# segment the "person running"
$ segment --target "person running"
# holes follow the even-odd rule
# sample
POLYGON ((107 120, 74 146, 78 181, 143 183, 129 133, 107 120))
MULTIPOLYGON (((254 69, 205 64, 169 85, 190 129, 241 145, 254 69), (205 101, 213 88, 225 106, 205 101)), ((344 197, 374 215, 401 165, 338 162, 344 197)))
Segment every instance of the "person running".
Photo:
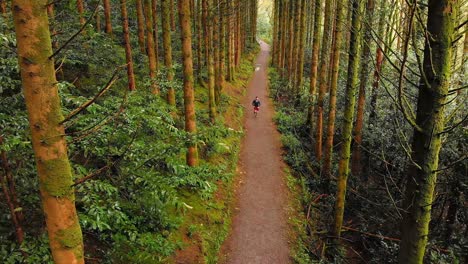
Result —
POLYGON ((252 100, 252 104, 254 107, 254 115, 256 116, 259 110, 259 108, 261 104, 259 99, 257 95, 253 101, 252 100))

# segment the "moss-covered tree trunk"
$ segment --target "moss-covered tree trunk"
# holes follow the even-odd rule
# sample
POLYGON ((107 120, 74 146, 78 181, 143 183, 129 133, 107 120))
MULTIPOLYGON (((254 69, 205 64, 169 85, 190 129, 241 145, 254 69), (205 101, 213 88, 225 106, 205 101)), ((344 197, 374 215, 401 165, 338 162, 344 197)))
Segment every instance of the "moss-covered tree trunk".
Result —
POLYGON ((334 223, 332 233, 334 237, 339 238, 341 234, 345 204, 347 181, 349 173, 349 164, 351 153, 352 129, 355 111, 356 95, 358 88, 359 78, 358 80, 359 73, 358 68, 359 70, 361 35, 360 29, 361 25, 361 0, 352 0, 352 21, 351 26, 353 30, 351 31, 348 64, 348 72, 346 89, 344 115, 344 119, 342 127, 342 144, 340 152, 340 157, 338 171, 337 189, 336 194, 334 223))
POLYGON ((324 23, 321 52, 319 77, 318 80, 319 84, 319 88, 317 101, 316 120, 315 145, 315 156, 317 162, 321 163, 322 159, 323 118, 324 106, 324 99, 327 88, 328 80, 328 68, 330 52, 330 48, 332 25, 332 0, 326 0, 325 4, 324 23))
POLYGON ((405 213, 402 226, 401 239, 399 257, 399 263, 411 264, 422 263, 429 234, 429 224, 431 216, 431 208, 434 201, 434 190, 437 179, 438 162, 445 122, 445 117, 444 113, 451 76, 453 45, 455 33, 455 26, 458 5, 456 0, 429 0, 428 5, 427 30, 424 52, 423 71, 424 78, 420 80, 416 117, 416 124, 420 129, 414 129, 412 148, 412 162, 408 170, 407 183, 403 209, 405 213))
POLYGON ((362 132, 364 121, 364 117, 366 94, 366 87, 368 82, 369 76, 370 65, 369 64, 371 52, 372 31, 373 21, 374 7, 375 5, 374 0, 367 0, 366 8, 366 12, 364 24, 364 33, 363 46, 361 58, 361 67, 359 91, 358 102, 357 107, 356 120, 353 133, 355 142, 353 146, 352 159, 352 167, 351 165, 353 175, 359 175, 361 170, 361 154, 362 136, 362 132))
POLYGON ((213 42, 215 67, 214 66, 215 72, 215 90, 214 88, 215 96, 215 101, 216 105, 219 105, 221 92, 223 90, 224 70, 222 66, 222 62, 221 57, 224 49, 223 40, 223 35, 222 28, 224 28, 223 21, 223 15, 220 11, 222 4, 220 0, 215 0, 214 9, 214 29, 213 27, 214 33, 214 38, 213 42))
MULTIPOLYGON (((172 50, 171 35, 170 12, 170 8, 171 8, 169 0, 161 0, 162 14, 161 18, 162 25, 163 39, 164 61, 167 73, 166 74, 167 81, 172 82, 174 79, 174 74, 172 62, 172 50)), ((176 103, 175 98, 175 92, 172 86, 167 88, 167 102, 174 107, 176 103)))
POLYGON ((322 17, 321 7, 322 5, 322 0, 315 0, 314 11, 314 16, 312 43, 311 67, 310 72, 309 95, 310 100, 310 104, 308 112, 308 118, 310 127, 310 138, 314 138, 314 127, 313 123, 314 107, 315 100, 317 88, 317 83, 318 67, 320 47, 321 27, 320 28, 322 17))
POLYGON ((17 40, 18 54, 23 90, 31 131, 33 148, 38 172, 40 193, 48 232, 50 246, 54 261, 56 264, 84 263, 83 244, 82 234, 75 206, 75 199, 71 168, 67 154, 67 145, 65 139, 64 126, 60 123, 63 119, 61 109, 53 58, 50 58, 52 51, 49 27, 46 6, 49 1, 43 0, 32 1, 20 0, 13 0, 12 5, 17 40))
POLYGON ((121 11, 122 21, 123 25, 122 25, 125 49, 127 68, 128 85, 128 89, 132 91, 136 89, 134 72, 134 68, 132 56, 132 51, 130 41, 129 25, 128 20, 128 16, 126 0, 120 0, 121 11))
POLYGON ((193 69, 192 46, 190 3, 190 0, 178 0, 178 10, 181 29, 183 63, 184 81, 184 94, 185 116, 185 129, 192 137, 189 143, 186 161, 188 166, 198 166, 198 153, 196 143, 193 137, 196 132, 196 126, 195 109, 193 81, 193 69))
POLYGON ((146 51, 148 56, 149 64, 149 75, 151 79, 151 89, 153 94, 159 94, 159 90, 157 86, 156 81, 157 62, 155 54, 153 34, 153 26, 151 8, 151 4, 152 6, 151 0, 144 0, 144 5, 146 36, 146 47, 147 47, 146 51))
MULTIPOLYGON (((322 171, 323 175, 331 177, 332 159, 335 128, 336 111, 337 91, 339 71, 340 49, 343 35, 342 31, 343 27, 344 9, 343 11, 344 3, 341 1, 337 1, 336 5, 336 9, 334 29, 334 38, 332 48, 332 55, 330 68, 331 72, 329 87, 329 106, 327 128, 327 135, 325 143, 325 151, 323 164, 322 171)), ((354 30, 359 30, 358 28, 354 28, 354 30)))
POLYGON ((215 76, 214 63, 213 40, 213 32, 214 24, 212 20, 213 16, 211 10, 213 6, 212 0, 203 0, 202 4, 203 6, 203 23, 204 31, 203 31, 205 43, 205 52, 207 65, 208 75, 208 107, 210 119, 213 123, 215 118, 216 113, 215 96, 215 76))
POLYGON ((137 20, 138 36, 138 40, 140 51, 143 53, 145 53, 145 26, 143 12, 143 6, 142 1, 144 0, 136 0, 136 8, 137 20))
POLYGON ((111 4, 110 0, 105 0, 103 1, 104 7, 105 25, 105 32, 111 36, 112 36, 113 32, 112 31, 111 14, 111 4))

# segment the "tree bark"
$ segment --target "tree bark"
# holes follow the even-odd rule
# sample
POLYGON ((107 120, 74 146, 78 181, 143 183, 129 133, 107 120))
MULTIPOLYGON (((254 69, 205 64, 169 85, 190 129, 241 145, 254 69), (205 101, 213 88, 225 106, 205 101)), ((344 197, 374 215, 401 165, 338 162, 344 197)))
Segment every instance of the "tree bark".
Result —
POLYGON ((50 58, 52 51, 46 6, 49 1, 43 0, 32 1, 20 0, 12 0, 12 7, 17 40, 18 54, 24 96, 31 130, 32 142, 39 178, 39 185, 51 251, 55 263, 59 264, 78 263, 84 263, 83 244, 82 234, 75 206, 75 198, 72 177, 71 168, 67 154, 67 145, 65 139, 64 125, 59 124, 63 119, 55 74, 53 58, 50 58))
POLYGON ((128 16, 126 0, 120 0, 121 9, 121 13, 123 26, 123 33, 125 50, 127 67, 128 88, 131 92, 132 91, 136 89, 134 71, 134 67, 133 63, 131 46, 130 41, 129 27, 128 20, 128 16))
POLYGON ((428 0, 427 32, 424 51, 423 72, 419 87, 416 116, 416 124, 420 129, 414 128, 412 148, 412 158, 413 162, 408 169, 408 174, 404 205, 404 217, 402 227, 399 257, 399 263, 411 264, 416 263, 422 263, 428 238, 430 220, 438 167, 439 155, 445 123, 445 117, 444 113, 451 76, 451 69, 456 16, 457 12, 457 1, 449 0, 428 0))
POLYGON ((347 78, 344 115, 344 120, 342 128, 342 146, 340 152, 340 158, 338 172, 337 190, 336 195, 335 209, 334 226, 332 232, 334 237, 339 238, 341 234, 341 231, 345 206, 345 201, 347 185, 347 180, 349 173, 349 165, 352 135, 352 130, 354 114, 355 110, 356 94, 358 87, 358 73, 361 38, 360 28, 361 24, 361 17, 360 10, 361 0, 352 0, 353 4, 352 11, 352 29, 350 39, 350 46, 348 64, 348 76, 347 78))
MULTIPOLYGON (((336 15, 334 29, 334 37, 332 49, 331 71, 331 75, 329 87, 329 109, 328 113, 327 134, 325 145, 325 152, 322 171, 323 175, 327 176, 331 178, 331 173, 334 137, 335 128, 336 110, 337 90, 339 71, 340 50, 342 39, 343 20, 344 16, 343 7, 343 1, 337 1, 336 10, 336 15)), ((357 31, 361 29, 353 27, 353 31, 357 31)))
POLYGON ((314 131, 313 120, 314 110, 313 112, 314 107, 317 88, 317 78, 319 57, 319 53, 320 45, 322 12, 321 13, 322 4, 322 0, 315 0, 314 13, 314 21, 312 43, 311 69, 310 75, 309 94, 310 100, 310 104, 308 112, 309 125, 310 131, 310 139, 314 138, 314 131))
MULTIPOLYGON (((181 30, 182 47, 184 79, 184 94, 185 116, 185 130, 193 137, 196 132, 195 104, 194 100, 193 77, 193 72, 191 30, 190 0, 178 0, 178 7, 181 30)), ((188 166, 198 166, 198 153, 196 144, 194 137, 189 144, 186 161, 188 166)))
POLYGON ((315 155, 317 163, 321 163, 322 159, 322 148, 323 126, 323 115, 324 99, 327 88, 328 79, 327 75, 328 71, 328 65, 330 53, 329 46, 330 46, 331 34, 332 20, 331 22, 332 14, 332 0, 326 0, 325 4, 324 25, 322 40, 319 77, 319 91, 317 100, 316 121, 315 146, 315 155))
POLYGON ((110 0, 105 0, 103 1, 104 5, 105 25, 105 32, 111 36, 112 36, 113 32, 112 33, 111 15, 111 5, 110 0))
POLYGON ((366 88, 369 77, 369 64, 371 51, 372 31, 374 8, 374 0, 367 0, 366 11, 366 20, 364 23, 364 30, 363 49, 361 57, 361 66, 360 81, 358 101, 355 126, 354 127, 354 136, 355 144, 353 145, 352 160, 352 175, 359 175, 361 171, 361 154, 362 136, 362 132, 364 121, 365 104, 366 96, 366 88))
POLYGON ((155 81, 156 77, 157 65, 154 46, 153 31, 153 26, 151 10, 151 0, 144 0, 145 21, 146 29, 146 41, 147 53, 149 61, 149 75, 151 79, 151 85, 152 93, 159 94, 159 90, 155 81))
POLYGON ((141 52, 144 53, 146 52, 145 43, 145 25, 144 21, 142 0, 136 0, 136 5, 137 21, 138 35, 138 39, 139 47, 141 52))
MULTIPOLYGON (((169 0, 161 0, 162 10, 162 21, 163 39, 164 57, 165 65, 167 73, 166 77, 169 82, 172 82, 174 79, 174 72, 172 62, 172 50, 171 39, 170 8, 171 8, 169 0)), ((168 87, 167 96, 167 101, 169 105, 176 106, 175 97, 175 92, 173 87, 168 87)))

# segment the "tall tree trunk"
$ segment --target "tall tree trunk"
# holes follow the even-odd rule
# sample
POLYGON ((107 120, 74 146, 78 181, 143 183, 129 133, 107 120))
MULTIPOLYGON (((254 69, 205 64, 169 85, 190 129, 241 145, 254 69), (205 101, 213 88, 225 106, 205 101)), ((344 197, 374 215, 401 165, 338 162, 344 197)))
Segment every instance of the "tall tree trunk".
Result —
POLYGON ((457 1, 449 0, 428 0, 427 30, 424 53, 423 70, 423 77, 420 82, 415 124, 419 126, 414 129, 412 148, 412 162, 408 170, 408 176, 404 204, 404 217, 402 227, 399 257, 399 263, 422 263, 428 238, 434 190, 437 179, 437 175, 440 147, 445 124, 445 118, 444 114, 448 90, 450 84, 453 47, 457 9, 457 1))
MULTIPOLYGON (((81 25, 84 25, 86 22, 84 15, 84 5, 83 0, 77 0, 76 5, 77 3, 77 8, 79 16, 79 20, 81 25)), ((84 35, 84 31, 82 31, 83 33, 84 35)))
POLYGON ((176 31, 176 24, 174 14, 174 0, 170 0, 170 11, 171 27, 172 31, 176 31))
POLYGON ((196 29, 196 36, 197 50, 196 48, 197 56, 197 78, 201 83, 202 79, 202 54, 203 50, 202 45, 202 38, 203 34, 202 27, 202 17, 201 12, 202 8, 201 0, 197 0, 196 3, 194 16, 196 23, 195 27, 196 29))
POLYGON ((215 76, 214 63, 213 40, 213 32, 214 24, 212 20, 214 17, 211 10, 213 6, 213 0, 203 0, 204 26, 204 35, 206 51, 206 57, 208 73, 208 93, 209 101, 208 99, 209 115, 212 123, 214 122, 216 114, 215 95, 215 76))
POLYGON ((214 66, 215 72, 215 90, 214 88, 215 96, 215 101, 216 105, 219 105, 221 92, 223 89, 223 70, 221 66, 221 55, 223 48, 222 42, 223 38, 221 31, 223 27, 223 22, 222 20, 223 16, 221 12, 220 13, 221 1, 219 0, 215 0, 215 4, 214 6, 215 12, 213 22, 214 20, 214 29, 213 27, 214 33, 213 41, 215 68, 214 66))
POLYGON ((327 75, 328 71, 328 65, 330 53, 330 46, 332 23, 332 0, 325 0, 324 29, 323 28, 322 42, 320 63, 319 82, 319 91, 317 101, 316 119, 315 148, 315 156, 317 162, 321 163, 322 159, 322 148, 323 126, 324 99, 327 88, 328 79, 327 75))
POLYGON ((348 64, 348 73, 346 89, 344 116, 344 120, 342 128, 342 144, 340 152, 340 158, 338 172, 337 190, 336 195, 335 210, 334 225, 332 233, 334 237, 339 238, 341 234, 341 231, 345 206, 345 201, 347 185, 347 180, 349 173, 349 163, 351 151, 352 131, 353 121, 355 109, 356 95, 358 84, 360 52, 361 34, 360 30, 361 24, 361 0, 353 0, 352 15, 352 29, 350 39, 350 46, 348 64))
POLYGON ((136 89, 135 81, 134 70, 130 40, 128 17, 128 16, 126 0, 120 0, 121 12, 123 27, 123 33, 125 49, 127 68, 128 88, 131 92, 132 91, 136 89))
POLYGON ((287 77, 290 83, 291 82, 293 78, 293 73, 294 69, 293 62, 295 62, 296 61, 294 55, 294 38, 295 40, 294 22, 295 8, 297 5, 296 0, 289 2, 289 8, 288 27, 289 29, 288 40, 287 61, 287 67, 286 67, 288 75, 287 76, 287 77))
POLYGON ((96 26, 96 32, 100 33, 102 31, 101 24, 101 16, 99 10, 97 10, 95 14, 96 26))
POLYGON ((5 0, 0 0, 0 15, 1 13, 4 17, 6 15, 7 11, 7 1, 5 0))
POLYGON ((113 32, 112 33, 111 15, 111 5, 110 0, 104 0, 104 6, 105 24, 105 32, 111 36, 112 36, 113 32))
POLYGON ((369 76, 369 64, 371 52, 372 31, 374 8, 375 5, 374 0, 367 0, 365 21, 364 24, 364 32, 363 49, 361 57, 361 66, 360 81, 358 101, 356 120, 354 128, 354 136, 355 144, 353 145, 352 160, 352 175, 359 175, 361 171, 361 155, 362 135, 362 131, 364 122, 364 118, 366 94, 366 87, 368 82, 369 76))
MULTIPOLYGON (((190 0, 179 0, 178 5, 179 17, 181 29, 182 48, 183 60, 184 84, 184 94, 185 116, 185 129, 192 137, 196 132, 195 104, 194 100, 193 77, 193 72, 191 30, 190 0)), ((190 143, 189 143, 187 155, 187 165, 192 166, 198 166, 198 153, 196 144, 193 137, 190 143)))
POLYGON ((28 1, 24 0, 12 0, 12 7, 17 40, 18 54, 23 90, 31 129, 32 141, 39 179, 39 185, 51 251, 55 263, 59 264, 78 263, 84 263, 83 244, 82 234, 75 206, 75 199, 71 169, 67 154, 64 126, 60 123, 63 119, 55 74, 53 58, 50 58, 52 51, 49 27, 46 8, 47 0, 28 1))
POLYGON ((145 21, 146 27, 146 41, 147 53, 149 61, 149 75, 151 79, 151 86, 153 94, 159 94, 159 90, 155 81, 156 77, 157 65, 155 54, 153 34, 153 26, 151 10, 151 0, 144 0, 145 21))
MULTIPOLYGON (((167 72, 166 78, 171 84, 174 79, 174 74, 172 62, 172 53, 171 36, 170 11, 171 7, 170 4, 171 4, 169 0, 161 0, 162 10, 162 23, 163 37, 164 59, 165 65, 167 72)), ((176 105, 175 98, 175 92, 173 86, 168 87, 167 96, 167 101, 170 105, 174 106, 176 105)))
MULTIPOLYGON (((332 58, 330 66, 331 74, 330 83, 328 120, 327 127, 327 135, 325 145, 325 152, 323 165, 322 172, 325 176, 329 176, 331 179, 331 173, 334 137, 335 128, 336 110, 337 90, 339 73, 339 69, 340 49, 342 40, 343 18, 344 18, 343 5, 342 1, 337 1, 336 10, 336 16, 334 28, 334 37, 332 49, 332 58)), ((353 28, 354 31, 361 30, 358 28, 353 28)))
POLYGON ((296 83, 297 90, 298 88, 297 98, 301 97, 300 96, 301 89, 303 85, 303 81, 304 61, 304 55, 306 36, 306 13, 307 7, 306 2, 305 0, 301 0, 301 4, 300 23, 299 43, 298 58, 299 56, 298 63, 296 83))
MULTIPOLYGON (((376 52, 376 59, 375 68, 373 76, 372 92, 370 101, 370 105, 369 124, 375 125, 376 113, 376 109, 378 94, 378 90, 380 83, 380 77, 384 59, 383 45, 385 44, 380 39, 377 43, 376 52)), ((378 36, 381 36, 381 39, 384 39, 385 27, 385 23, 387 15, 385 11, 386 11, 386 1, 381 0, 380 5, 380 14, 378 28, 378 36)))
POLYGON ((278 65, 278 57, 277 57, 279 45, 278 40, 278 35, 280 31, 279 27, 278 18, 279 6, 281 1, 279 0, 274 0, 273 11, 273 36, 272 55, 272 65, 277 67, 278 65))
POLYGON ((145 25, 144 21, 142 0, 136 0, 136 5, 137 21, 138 35, 138 39, 139 47, 141 52, 144 53, 146 52, 145 45, 145 25))
POLYGON ((321 10, 322 4, 322 0, 315 0, 314 13, 314 21, 312 43, 312 47, 311 66, 310 75, 309 92, 310 104, 308 112, 308 116, 310 128, 310 139, 314 138, 314 131, 313 120, 315 99, 317 88, 317 77, 318 69, 319 55, 321 32, 320 27, 322 19, 322 14, 321 10))
POLYGON ((152 7, 153 27, 153 31, 154 47, 155 55, 157 66, 157 70, 159 70, 159 63, 158 65, 159 59, 159 46, 158 27, 158 21, 157 17, 158 12, 157 7, 157 0, 152 0, 152 7))

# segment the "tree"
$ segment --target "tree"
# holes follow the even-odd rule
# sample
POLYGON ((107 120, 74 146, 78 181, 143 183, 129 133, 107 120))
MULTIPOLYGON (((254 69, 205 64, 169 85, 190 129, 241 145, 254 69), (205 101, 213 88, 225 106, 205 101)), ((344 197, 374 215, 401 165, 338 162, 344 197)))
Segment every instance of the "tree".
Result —
POLYGON ((123 32, 124 42, 126 58, 127 67, 128 87, 130 91, 132 91, 136 89, 134 72, 134 68, 132 56, 132 52, 130 42, 130 38, 128 20, 128 15, 126 3, 126 0, 120 0, 121 12, 123 27, 122 26, 123 32))
POLYGON ((112 32, 111 13, 111 5, 110 0, 105 0, 103 1, 104 5, 105 25, 105 32, 111 36, 112 36, 113 33, 112 32))
POLYGON ((331 22, 332 14, 332 0, 325 0, 324 28, 323 29, 322 42, 320 64, 319 78, 320 82, 317 101, 317 105, 316 116, 317 114, 316 123, 315 146, 315 154, 317 162, 321 163, 322 157, 322 148, 323 126, 323 117, 324 99, 326 91, 327 85, 327 77, 329 57, 330 53, 329 49, 331 37, 332 21, 331 22))
POLYGON ((151 79, 151 86, 153 94, 159 94, 159 90, 155 82, 157 67, 158 67, 157 62, 154 45, 153 30, 153 26, 151 8, 151 0, 144 0, 145 21, 146 29, 146 43, 147 53, 149 61, 149 75, 151 79))
POLYGON ((458 9, 457 1, 449 0, 428 0, 428 12, 425 37, 424 58, 422 68, 422 77, 419 83, 416 117, 413 123, 412 161, 407 172, 407 179, 404 203, 404 217, 402 225, 399 258, 399 263, 422 263, 429 234, 429 224, 431 217, 431 210, 434 199, 434 192, 437 176, 440 149, 445 127, 445 116, 444 110, 446 105, 448 90, 450 83, 452 58, 456 16, 458 9))
POLYGON ((310 77, 309 90, 310 104, 308 112, 308 116, 310 127, 310 138, 313 138, 314 134, 313 119, 313 113, 314 101, 316 93, 319 56, 320 42, 320 25, 322 18, 322 14, 321 10, 322 4, 322 0, 315 0, 314 13, 314 19, 313 34, 312 41, 313 39, 312 48, 311 64, 310 77))
MULTIPOLYGON (((336 6, 336 14, 334 28, 332 51, 331 61, 330 68, 331 72, 329 88, 329 109, 328 113, 327 134, 325 145, 325 154, 323 163, 322 172, 325 176, 331 176, 332 159, 333 149, 333 143, 335 130, 336 108, 337 92, 339 69, 340 49, 342 37, 343 20, 344 16, 343 11, 343 1, 337 1, 336 6)), ((357 31, 360 29, 354 28, 351 30, 357 31)))
POLYGON ((46 222, 50 246, 55 263, 59 264, 76 263, 84 263, 82 234, 75 206, 75 199, 70 162, 67 155, 67 145, 65 139, 64 127, 61 123, 63 119, 55 74, 49 27, 46 8, 48 1, 44 0, 33 1, 15 0, 12 3, 18 50, 18 57, 24 94, 31 130, 32 142, 39 179, 39 185, 44 214, 46 222))
POLYGON ((213 5, 208 2, 213 0, 203 0, 202 4, 203 6, 203 20, 205 48, 205 53, 208 72, 208 108, 211 121, 214 122, 216 114, 215 95, 215 74, 214 63, 213 40, 213 30, 214 26, 212 21, 213 15, 211 11, 213 5))
MULTIPOLYGON (((171 83, 174 79, 174 74, 172 62, 172 52, 171 35, 170 12, 170 8, 171 8, 169 0, 161 0, 162 10, 162 17, 161 15, 162 20, 163 40, 164 56, 164 60, 167 73, 166 76, 167 80, 171 83)), ((169 87, 167 93, 167 102, 171 105, 175 106, 176 102, 175 101, 175 92, 173 87, 169 87)))
POLYGON ((143 6, 142 1, 145 1, 143 0, 137 0, 135 1, 136 5, 137 23, 138 31, 138 40, 140 51, 143 53, 145 53, 145 25, 143 13, 143 6))
POLYGON ((198 153, 196 143, 193 137, 196 132, 195 108, 193 84, 193 66, 191 32, 190 0, 178 0, 178 10, 181 29, 182 51, 183 58, 184 86, 185 123, 185 128, 191 137, 190 140, 187 153, 187 165, 192 166, 198 166, 198 153))
POLYGON ((345 204, 347 184, 347 180, 349 173, 349 163, 351 152, 352 129, 355 110, 356 94, 358 87, 358 81, 359 72, 358 70, 360 57, 361 35, 360 29, 361 23, 361 0, 352 0, 352 29, 350 39, 350 46, 348 64, 348 72, 346 88, 344 115, 344 119, 342 127, 342 146, 340 152, 340 157, 338 171, 338 175, 336 196, 335 209, 334 224, 332 232, 333 236, 339 238, 341 234, 345 204))
POLYGON ((354 127, 354 136, 355 144, 353 145, 352 158, 352 174, 356 175, 360 174, 361 168, 361 154, 362 136, 362 132, 364 121, 364 115, 366 95, 366 88, 369 77, 369 63, 371 51, 372 30, 374 7, 374 0, 367 0, 366 10, 366 14, 364 26, 364 33, 363 46, 361 58, 361 67, 360 80, 358 102, 356 117, 356 121, 354 127))

